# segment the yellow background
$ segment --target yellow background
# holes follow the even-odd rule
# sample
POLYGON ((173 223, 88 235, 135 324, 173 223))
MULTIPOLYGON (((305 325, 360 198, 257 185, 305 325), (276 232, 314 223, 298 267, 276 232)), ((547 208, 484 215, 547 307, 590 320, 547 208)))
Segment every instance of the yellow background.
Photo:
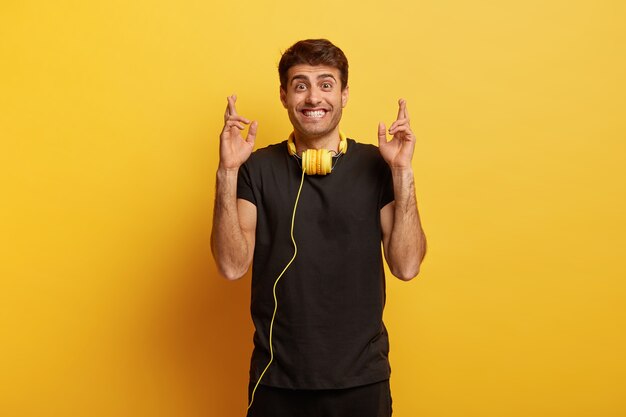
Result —
POLYGON ((234 284, 218 279, 210 254, 209 240, 219 133, 227 94, 238 93, 240 113, 259 122, 258 147, 284 139, 291 128, 279 101, 276 68, 281 52, 300 38, 327 37, 343 49, 350 61, 350 98, 341 127, 352 137, 375 144, 377 121, 393 122, 399 97, 406 97, 418 143, 414 160, 419 205, 430 248, 420 276, 409 284, 389 279, 386 320, 391 336, 392 383, 395 417, 626 416, 626 269, 624 265, 626 192, 626 7, 623 1, 462 1, 458 0, 317 2, 101 1, 8 1, 0 5, 0 416, 243 416, 252 330, 248 314, 249 276, 234 284))

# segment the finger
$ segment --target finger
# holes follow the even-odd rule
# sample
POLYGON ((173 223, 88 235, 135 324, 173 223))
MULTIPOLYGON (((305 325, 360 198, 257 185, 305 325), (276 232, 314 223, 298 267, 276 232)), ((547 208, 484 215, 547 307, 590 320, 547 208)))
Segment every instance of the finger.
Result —
POLYGON ((256 138, 258 123, 257 121, 253 121, 250 126, 246 139, 246 143, 247 142, 251 144, 254 145, 255 138, 256 138))
POLYGON ((390 131, 398 126, 403 125, 408 125, 408 120, 406 119, 399 119, 395 121, 394 121, 390 127, 389 130, 390 131))
POLYGON ((405 105, 405 100, 401 98, 398 101, 399 108, 398 111, 397 119, 402 119, 406 117, 404 117, 405 105))
POLYGON ((242 122, 246 124, 249 124, 250 122, 248 119, 240 115, 236 115, 232 116, 232 114, 226 121, 226 122, 231 121, 235 121, 242 122))
POLYGON ((406 103, 406 100, 404 100, 404 119, 406 119, 408 124, 409 122, 410 124, 410 117, 408 111, 408 107, 406 103))
POLYGON ((383 122, 379 122, 378 129, 378 134, 379 146, 386 143, 387 142, 386 129, 385 125, 383 122))
POLYGON ((234 94, 228 97, 228 106, 229 116, 232 116, 237 115, 235 105, 237 98, 238 97, 234 94))
POLYGON ((240 122, 232 120, 229 120, 225 125, 226 129, 231 129, 232 127, 236 127, 240 130, 244 130, 245 128, 244 124, 243 124, 240 122))
POLYGON ((394 128, 395 129, 390 129, 390 134, 395 136, 396 134, 400 133, 404 133, 406 138, 407 139, 412 140, 414 137, 413 133, 408 125, 401 125, 394 128))
POLYGON ((230 106, 229 97, 227 97, 227 104, 224 115, 224 122, 226 123, 230 116, 230 106))

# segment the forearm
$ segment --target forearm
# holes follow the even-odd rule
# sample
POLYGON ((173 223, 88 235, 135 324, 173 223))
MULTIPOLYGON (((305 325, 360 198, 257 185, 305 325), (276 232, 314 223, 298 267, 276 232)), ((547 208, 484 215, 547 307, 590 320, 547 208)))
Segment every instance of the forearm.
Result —
POLYGON ((220 167, 217 172, 216 179, 216 191, 211 240, 212 253, 221 274, 228 279, 237 279, 245 274, 252 258, 251 249, 240 223, 237 200, 237 170, 225 170, 220 167))
POLYGON ((422 228, 416 201, 414 178, 412 169, 392 169, 392 174, 395 200, 393 222, 389 239, 389 247, 387 258, 392 273, 400 279, 408 280, 416 276, 419 272, 421 263, 425 255, 426 249, 426 239, 422 228))

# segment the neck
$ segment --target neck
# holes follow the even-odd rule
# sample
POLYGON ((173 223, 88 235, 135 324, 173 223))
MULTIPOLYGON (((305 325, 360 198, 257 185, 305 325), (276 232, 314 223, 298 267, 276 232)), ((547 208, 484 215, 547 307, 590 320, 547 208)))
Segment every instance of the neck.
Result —
POLYGON ((337 152, 339 151, 340 137, 338 127, 331 132, 327 134, 319 136, 308 136, 294 130, 294 141, 298 155, 306 149, 328 149, 337 152))

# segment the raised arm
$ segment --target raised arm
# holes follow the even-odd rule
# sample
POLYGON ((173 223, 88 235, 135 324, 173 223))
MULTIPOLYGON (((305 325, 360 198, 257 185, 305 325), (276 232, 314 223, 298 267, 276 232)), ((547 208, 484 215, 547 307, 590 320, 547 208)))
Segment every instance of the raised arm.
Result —
POLYGON ((388 142, 384 123, 380 123, 378 128, 379 146, 381 154, 390 167, 392 175, 394 192, 394 201, 381 208, 381 224, 383 235, 382 239, 385 258, 393 275, 403 280, 409 280, 415 277, 419 272, 421 263, 426 253, 426 239, 421 224, 415 194, 414 176, 411 163, 414 151, 416 138, 411 130, 409 118, 405 100, 400 99, 397 120, 393 122, 389 129, 389 134, 394 136, 388 142))
POLYGON ((220 159, 216 177, 216 191, 211 241, 211 249, 220 273, 229 280, 234 280, 243 276, 247 271, 252 261, 255 242, 256 214, 256 205, 242 199, 237 199, 237 183, 238 171, 241 166, 249 157, 252 152, 257 129, 257 121, 251 122, 247 119, 237 114, 235 107, 236 95, 228 97, 228 103, 224 117, 224 126, 220 136, 220 159), (242 136, 242 132, 247 124, 251 124, 245 140, 242 136))

